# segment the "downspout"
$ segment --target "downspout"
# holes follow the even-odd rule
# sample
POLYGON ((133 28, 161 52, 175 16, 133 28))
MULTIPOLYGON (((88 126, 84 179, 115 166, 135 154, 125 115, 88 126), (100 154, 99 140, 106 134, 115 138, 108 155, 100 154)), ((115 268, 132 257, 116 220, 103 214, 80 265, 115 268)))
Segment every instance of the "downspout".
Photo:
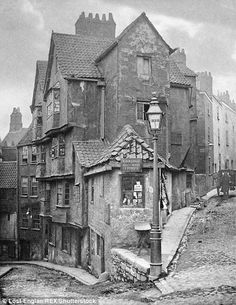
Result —
POLYGON ((17 152, 16 157, 17 167, 16 174, 17 178, 16 195, 16 251, 15 249, 16 259, 18 260, 20 259, 19 250, 19 209, 20 211, 19 204, 19 185, 20 185, 19 181, 20 177, 19 164, 19 149, 17 146, 17 152))
POLYGON ((101 109, 100 126, 100 136, 103 141, 105 137, 105 88, 104 84, 101 88, 101 109))

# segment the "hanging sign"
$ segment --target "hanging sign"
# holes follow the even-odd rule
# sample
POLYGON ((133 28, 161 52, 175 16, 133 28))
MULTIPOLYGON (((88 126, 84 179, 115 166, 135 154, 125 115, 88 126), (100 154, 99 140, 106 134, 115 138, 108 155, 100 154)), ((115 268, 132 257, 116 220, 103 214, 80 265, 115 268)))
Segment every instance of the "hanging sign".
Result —
POLYGON ((142 172, 142 159, 140 158, 126 158, 121 160, 121 170, 123 173, 134 172, 142 172))

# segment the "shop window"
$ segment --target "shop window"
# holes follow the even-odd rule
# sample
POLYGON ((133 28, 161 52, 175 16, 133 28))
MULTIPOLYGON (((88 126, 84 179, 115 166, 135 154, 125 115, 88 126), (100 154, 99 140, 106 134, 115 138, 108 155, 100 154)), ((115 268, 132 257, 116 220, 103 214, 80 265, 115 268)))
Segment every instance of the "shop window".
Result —
POLYGON ((28 177, 21 177, 21 195, 28 195, 28 177))
POLYGON ((31 196, 38 196, 38 183, 35 177, 31 177, 31 196))
POLYGON ((143 121, 147 120, 147 118, 146 114, 149 108, 149 103, 145 102, 139 102, 138 100, 137 105, 137 109, 136 107, 137 112, 136 114, 138 122, 139 121, 143 121))
POLYGON ((31 161, 32 163, 36 163, 37 159, 37 147, 36 146, 32 146, 31 149, 31 161))
POLYGON ((66 251, 69 254, 71 254, 71 232, 70 228, 66 227, 62 227, 62 250, 66 251))
POLYGON ((122 199, 121 206, 126 207, 144 207, 145 205, 144 190, 144 176, 142 175, 122 175, 121 178, 121 197, 122 199))
POLYGON ((140 77, 146 80, 148 80, 150 78, 151 74, 151 57, 145 56, 137 56, 137 71, 138 77, 140 77))
POLYGON ((22 155, 22 164, 27 164, 28 162, 28 146, 23 146, 22 155))

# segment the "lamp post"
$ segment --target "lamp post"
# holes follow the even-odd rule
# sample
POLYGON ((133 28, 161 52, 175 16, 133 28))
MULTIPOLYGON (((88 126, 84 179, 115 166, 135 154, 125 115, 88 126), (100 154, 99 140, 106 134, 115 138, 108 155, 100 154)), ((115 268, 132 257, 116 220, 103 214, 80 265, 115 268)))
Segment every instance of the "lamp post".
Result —
POLYGON ((148 123, 149 127, 149 133, 153 135, 154 149, 153 179, 153 220, 151 225, 150 238, 151 245, 150 266, 150 279, 154 280, 158 278, 162 271, 161 243, 160 215, 160 201, 159 203, 160 195, 160 178, 158 164, 157 144, 158 138, 159 133, 160 133, 163 114, 162 110, 160 109, 158 100, 154 91, 151 101, 150 106, 147 112, 148 123))

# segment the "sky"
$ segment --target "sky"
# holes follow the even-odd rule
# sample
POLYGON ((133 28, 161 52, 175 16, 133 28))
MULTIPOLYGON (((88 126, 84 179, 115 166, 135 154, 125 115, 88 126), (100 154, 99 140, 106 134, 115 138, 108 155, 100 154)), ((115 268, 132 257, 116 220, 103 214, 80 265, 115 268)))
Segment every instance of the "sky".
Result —
POLYGON ((86 16, 90 13, 107 14, 111 12, 116 23, 116 36, 120 33, 126 26, 144 12, 168 44, 173 48, 178 47, 185 50, 188 67, 196 72, 207 71, 212 73, 213 79, 213 90, 215 94, 228 90, 230 97, 236 101, 236 0, 124 0, 0 0, 0 88, 0 136, 2 140, 9 130, 10 115, 14 107, 20 107, 23 117, 23 127, 28 127, 31 121, 30 107, 32 100, 36 63, 37 60, 47 60, 51 35, 52 31, 56 32, 74 34, 74 24, 83 10, 86 16))

